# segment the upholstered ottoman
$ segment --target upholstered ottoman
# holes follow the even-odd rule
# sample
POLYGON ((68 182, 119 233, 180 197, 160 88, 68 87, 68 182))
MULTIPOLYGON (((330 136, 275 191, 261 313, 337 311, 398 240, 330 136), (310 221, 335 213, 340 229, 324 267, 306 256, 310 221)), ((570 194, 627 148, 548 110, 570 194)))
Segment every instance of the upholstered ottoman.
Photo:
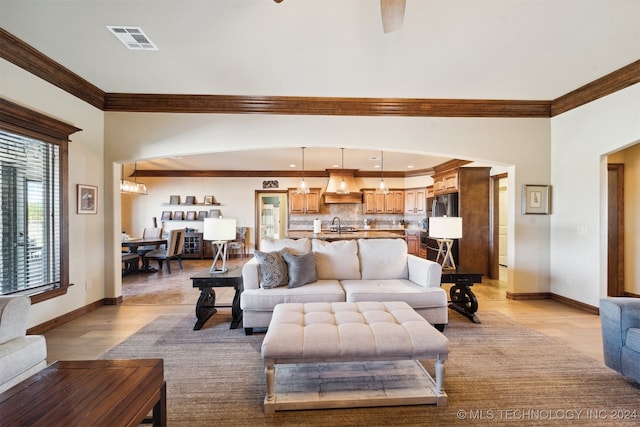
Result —
MULTIPOLYGON (((405 302, 337 302, 333 303, 285 303, 276 305, 269 327, 262 344, 262 355, 265 366, 267 389, 264 405, 266 414, 282 409, 299 409, 362 406, 380 406, 410 404, 428 404, 447 405, 447 396, 443 389, 444 363, 448 356, 448 339, 418 314, 405 302), (363 398, 360 392, 329 401, 322 402, 314 397, 314 393, 306 392, 307 397, 301 400, 291 401, 280 397, 292 394, 292 388, 283 393, 275 393, 276 369, 279 377, 285 365, 294 371, 304 364, 330 364, 320 369, 327 370, 338 364, 343 371, 376 371, 370 375, 371 381, 363 381, 365 389, 374 389, 380 374, 381 365, 375 362, 407 361, 401 368, 408 382, 416 383, 418 376, 422 376, 421 393, 415 394, 415 385, 409 397, 394 396, 390 399, 375 394, 397 386, 382 385, 379 390, 373 390, 375 397, 363 398), (435 359, 435 382, 417 360, 435 359), (344 362, 358 362, 358 367, 349 366, 344 362)), ((326 394, 327 385, 319 384, 319 396, 326 394)), ((300 381, 300 370, 290 376, 300 381)), ((400 362, 388 363, 388 367, 396 367, 400 362)), ((331 376, 339 376, 334 371, 331 376)), ((390 377, 399 377, 395 373, 390 377)))

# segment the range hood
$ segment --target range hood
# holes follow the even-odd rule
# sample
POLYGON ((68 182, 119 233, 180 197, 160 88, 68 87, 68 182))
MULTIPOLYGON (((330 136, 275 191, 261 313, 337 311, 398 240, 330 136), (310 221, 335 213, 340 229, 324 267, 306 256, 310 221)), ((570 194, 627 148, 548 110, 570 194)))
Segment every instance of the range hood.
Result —
POLYGON ((354 176, 356 170, 349 169, 339 170, 332 169, 334 170, 327 170, 329 173, 329 179, 324 196, 324 204, 358 204, 362 203, 362 194, 356 184, 354 176), (336 193, 343 178, 350 191, 348 194, 342 194, 336 193))

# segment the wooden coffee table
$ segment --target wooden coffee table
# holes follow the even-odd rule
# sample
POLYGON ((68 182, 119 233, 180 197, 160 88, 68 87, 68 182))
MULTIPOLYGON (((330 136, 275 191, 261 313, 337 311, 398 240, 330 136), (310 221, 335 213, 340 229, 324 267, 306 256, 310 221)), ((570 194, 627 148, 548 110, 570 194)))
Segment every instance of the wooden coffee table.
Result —
POLYGON ((153 426, 166 426, 166 385, 164 380, 162 359, 133 359, 128 360, 66 361, 56 362, 11 388, 0 395, 0 424, 10 426, 68 426, 72 425, 93 426, 139 426, 153 410, 153 426))

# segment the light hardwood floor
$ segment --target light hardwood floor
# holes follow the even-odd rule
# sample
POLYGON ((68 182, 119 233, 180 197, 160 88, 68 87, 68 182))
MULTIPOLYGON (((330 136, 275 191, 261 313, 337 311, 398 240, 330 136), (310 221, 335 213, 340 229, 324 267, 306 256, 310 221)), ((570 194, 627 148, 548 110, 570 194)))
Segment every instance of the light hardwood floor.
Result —
MULTIPOLYGON (((172 267, 172 274, 164 272, 134 274, 123 278, 123 304, 116 306, 105 306, 45 333, 49 361, 95 359, 134 333, 160 315, 168 313, 178 315, 192 315, 195 323, 195 303, 199 295, 199 290, 192 287, 190 275, 210 266, 211 261, 185 260, 183 271, 172 267)), ((473 290, 479 301, 478 317, 482 320, 482 313, 489 310, 496 311, 544 334, 562 340, 575 350, 602 361, 602 347, 599 317, 552 300, 517 301, 507 300, 505 296, 505 283, 501 281, 486 280, 481 284, 474 285, 473 290)), ((218 303, 229 304, 233 297, 233 288, 216 288, 218 303)), ((230 265, 239 267, 239 261, 233 259, 230 265)))

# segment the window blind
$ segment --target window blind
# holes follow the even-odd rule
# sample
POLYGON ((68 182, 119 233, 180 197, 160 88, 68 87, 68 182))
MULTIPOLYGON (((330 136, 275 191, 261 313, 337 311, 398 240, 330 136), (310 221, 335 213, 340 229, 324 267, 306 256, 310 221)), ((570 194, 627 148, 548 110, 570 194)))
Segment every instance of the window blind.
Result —
POLYGON ((59 146, 50 143, 0 131, 0 224, 2 231, 0 238, 0 246, 2 257, 0 264, 0 294, 25 293, 53 288, 60 285, 61 210, 60 167, 60 159, 59 146))

